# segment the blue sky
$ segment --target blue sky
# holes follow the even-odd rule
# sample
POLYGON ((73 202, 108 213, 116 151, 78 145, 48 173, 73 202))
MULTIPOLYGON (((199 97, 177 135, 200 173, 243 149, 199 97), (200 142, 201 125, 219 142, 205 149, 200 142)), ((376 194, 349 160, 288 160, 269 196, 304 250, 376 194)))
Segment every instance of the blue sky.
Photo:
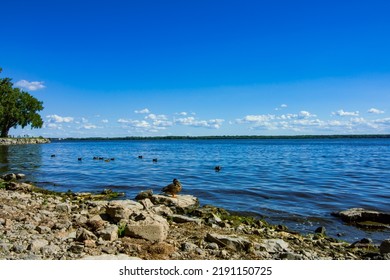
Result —
POLYGON ((45 123, 42 129, 17 129, 10 132, 14 135, 40 135, 50 137, 193 135, 270 135, 390 133, 390 1, 259 1, 215 1, 209 0, 167 1, 23 1, 15 0, 2 3, 0 57, 1 76, 12 77, 15 85, 24 89, 44 103, 45 108, 41 113, 45 123))

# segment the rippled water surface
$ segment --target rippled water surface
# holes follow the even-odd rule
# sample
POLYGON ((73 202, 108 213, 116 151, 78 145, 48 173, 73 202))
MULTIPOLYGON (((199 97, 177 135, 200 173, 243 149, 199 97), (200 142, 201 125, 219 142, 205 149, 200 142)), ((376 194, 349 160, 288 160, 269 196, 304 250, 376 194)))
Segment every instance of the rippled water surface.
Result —
POLYGON ((354 207, 360 207, 390 212, 390 139, 296 139, 276 140, 177 140, 56 142, 42 145, 0 146, 0 173, 13 172, 24 172, 29 179, 46 188, 63 191, 99 191, 108 187, 120 192, 125 192, 128 198, 133 198, 140 190, 153 189, 156 194, 175 177, 183 183, 183 194, 191 194, 199 197, 201 204, 211 204, 232 210, 264 217, 272 223, 284 223, 292 229, 305 233, 313 231, 317 226, 326 226, 329 235, 342 234, 340 238, 351 241, 367 236, 377 242, 390 237, 390 231, 372 232, 360 230, 346 225, 330 215, 331 212, 354 207), (94 156, 116 159, 109 162, 93 160, 94 156), (222 166, 222 170, 218 172, 213 171, 216 165, 222 166), (159 158, 157 163, 152 162, 152 158, 159 158), (144 159, 137 159, 140 154, 144 159))

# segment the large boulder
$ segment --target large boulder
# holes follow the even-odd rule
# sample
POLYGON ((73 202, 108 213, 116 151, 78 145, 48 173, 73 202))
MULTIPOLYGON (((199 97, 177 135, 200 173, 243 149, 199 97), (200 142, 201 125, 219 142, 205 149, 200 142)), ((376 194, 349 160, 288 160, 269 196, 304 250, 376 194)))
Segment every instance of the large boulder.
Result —
POLYGON ((124 235, 135 238, 141 238, 150 241, 155 242, 159 242, 164 241, 167 237, 169 229, 169 225, 167 221, 162 217, 158 215, 148 214, 150 213, 145 213, 137 216, 132 220, 129 220, 125 228, 124 235))
POLYGON ((373 229, 379 228, 389 228, 390 222, 390 213, 381 212, 377 211, 360 208, 352 208, 350 209, 333 213, 331 214, 340 218, 345 222, 353 224, 361 227, 365 227, 373 229))
POLYGON ((140 203, 130 200, 119 200, 117 201, 113 201, 109 203, 106 207, 106 212, 110 217, 113 221, 118 222, 122 220, 127 220, 133 213, 138 212, 144 208, 140 203))

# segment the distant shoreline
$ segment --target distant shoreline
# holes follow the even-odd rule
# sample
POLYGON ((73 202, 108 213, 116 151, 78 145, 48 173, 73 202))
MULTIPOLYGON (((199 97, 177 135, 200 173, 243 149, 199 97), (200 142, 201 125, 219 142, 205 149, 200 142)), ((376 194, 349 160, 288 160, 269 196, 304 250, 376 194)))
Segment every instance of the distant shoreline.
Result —
POLYGON ((270 136, 248 135, 235 135, 213 136, 138 136, 116 137, 98 137, 76 138, 72 137, 66 138, 49 138, 51 142, 64 141, 88 141, 127 140, 213 140, 236 139, 261 139, 265 140, 276 139, 336 139, 362 139, 366 138, 375 139, 377 138, 382 139, 390 139, 390 134, 357 134, 355 135, 294 135, 290 136, 286 135, 282 136, 270 136))
POLYGON ((0 146, 4 145, 5 146, 14 145, 18 145, 37 144, 43 144, 50 143, 50 140, 46 138, 36 137, 32 137, 30 138, 0 138, 0 146))

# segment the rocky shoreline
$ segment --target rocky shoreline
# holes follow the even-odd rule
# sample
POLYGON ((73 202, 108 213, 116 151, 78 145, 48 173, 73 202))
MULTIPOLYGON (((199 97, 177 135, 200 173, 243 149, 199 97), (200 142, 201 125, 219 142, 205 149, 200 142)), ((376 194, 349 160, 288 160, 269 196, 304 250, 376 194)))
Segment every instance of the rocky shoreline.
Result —
POLYGON ((116 194, 107 189, 100 194, 82 193, 56 193, 44 190, 24 182, 24 174, 6 174, 0 180, 0 259, 57 260, 100 259, 148 259, 199 260, 245 260, 256 259, 279 260, 343 260, 390 259, 390 239, 384 241, 379 246, 366 239, 351 244, 327 236, 324 228, 317 229, 316 233, 305 235, 298 234, 281 225, 271 225, 264 221, 232 214, 223 209, 210 206, 199 207, 198 198, 188 195, 179 195, 175 198, 144 192, 137 196, 137 200, 113 200, 116 194))
POLYGON ((42 138, 38 137, 40 138, 0 138, 0 145, 16 145, 35 144, 43 144, 50 143, 50 140, 45 138, 42 138))

